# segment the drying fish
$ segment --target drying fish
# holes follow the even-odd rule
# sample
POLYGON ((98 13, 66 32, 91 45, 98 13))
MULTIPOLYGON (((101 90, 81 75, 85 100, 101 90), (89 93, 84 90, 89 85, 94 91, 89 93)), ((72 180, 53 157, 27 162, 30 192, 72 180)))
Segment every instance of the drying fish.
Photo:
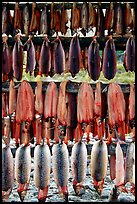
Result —
POLYGON ((3 40, 3 44, 2 59, 2 72, 3 74, 8 76, 8 74, 9 74, 11 69, 10 56, 9 50, 7 42, 7 38, 8 39, 6 34, 3 34, 2 36, 3 40))
POLYGON ((76 2, 73 2, 73 4, 71 12, 71 28, 72 36, 76 31, 77 33, 77 29, 79 29, 80 25, 80 10, 78 7, 77 9, 76 2))
POLYGON ((51 155, 49 147, 47 144, 36 145, 34 152, 34 181, 35 185, 38 189, 38 198, 39 202, 45 202, 48 193, 48 189, 50 182, 50 178, 51 160, 51 155))
POLYGON ((22 11, 22 17, 23 29, 23 33, 26 35, 30 34, 29 33, 30 20, 31 16, 30 6, 29 3, 26 3, 22 11))
POLYGON ((115 35, 122 35, 123 33, 123 17, 122 4, 121 3, 117 3, 116 5, 115 3, 114 12, 114 22, 113 27, 115 35))
POLYGON ((2 33, 6 33, 7 35, 11 34, 12 36, 13 28, 13 19, 10 12, 9 5, 7 2, 6 5, 5 4, 2 8, 2 33))
POLYGON ((57 34, 57 36, 59 31, 60 33, 61 28, 61 14, 60 10, 56 9, 58 10, 54 10, 54 27, 55 31, 57 34))
POLYGON ((104 178, 105 178, 107 172, 108 156, 108 152, 106 143, 102 140, 98 140, 100 141, 95 141, 95 143, 93 145, 91 152, 91 161, 90 165, 91 175, 93 179, 95 189, 97 190, 98 194, 100 194, 101 195, 103 187, 104 182, 104 178))
POLYGON ((101 60, 100 58, 99 49, 99 45, 96 39, 94 39, 91 43, 88 49, 88 71, 89 75, 91 78, 91 79, 95 81, 98 80, 98 79, 100 75, 100 69, 101 71, 100 64, 101 60))
POLYGON ((89 13, 88 7, 88 3, 87 2, 83 2, 81 9, 81 23, 80 27, 82 28, 81 31, 84 36, 86 36, 86 32, 88 31, 88 21, 89 15, 88 11, 89 13))
POLYGON ((41 14, 40 21, 40 34, 48 34, 49 27, 48 22, 49 18, 48 20, 48 10, 46 5, 45 4, 41 14))
POLYGON ((15 178, 18 184, 18 188, 17 190, 20 197, 20 200, 23 201, 27 193, 28 188, 30 180, 31 166, 31 162, 30 147, 31 146, 22 144, 16 151, 15 158, 15 178))
POLYGON ((129 120, 132 121, 135 119, 135 88, 134 84, 130 84, 130 88, 129 103, 129 120))
POLYGON ((116 51, 114 41, 111 36, 107 41, 105 45, 103 57, 103 61, 102 70, 104 77, 108 79, 109 80, 113 78, 114 78, 114 77, 116 73, 116 51))
POLYGON ((68 23, 68 16, 67 9, 64 8, 64 2, 61 10, 61 28, 60 29, 61 33, 65 35, 67 31, 68 27, 66 24, 68 23))
POLYGON ((13 18, 14 22, 14 32, 16 33, 17 30, 19 30, 17 29, 22 30, 22 11, 19 6, 19 2, 17 2, 15 3, 14 14, 14 20, 13 18))
POLYGON ((29 36, 29 38, 25 44, 24 43, 24 48, 26 45, 27 49, 27 58, 26 69, 26 73, 28 73, 29 71, 30 75, 31 75, 34 70, 36 65, 35 54, 35 50, 34 45, 32 40, 32 36, 29 36))
POLYGON ((103 38, 104 34, 104 27, 105 19, 101 5, 102 4, 98 4, 97 9, 97 23, 95 36, 102 36, 103 38))
POLYGON ((4 200, 8 200, 10 194, 12 190, 14 182, 14 161, 10 146, 9 145, 9 141, 3 149, 2 147, 2 199, 4 200))
POLYGON ((59 144, 54 144, 52 148, 52 155, 53 153, 52 160, 52 167, 53 171, 54 179, 59 191, 59 194, 63 194, 65 198, 65 201, 68 202, 68 188, 69 170, 69 157, 68 152, 67 145, 63 143, 57 143, 59 144))
POLYGON ((130 30, 131 28, 132 30, 133 21, 132 17, 132 13, 130 3, 126 2, 125 2, 123 10, 123 21, 124 27, 123 25, 124 29, 123 27, 124 31, 124 33, 128 33, 130 30))
POLYGON ((114 3, 112 2, 110 2, 109 8, 106 9, 105 20, 105 30, 108 30, 108 35, 113 32, 114 17, 114 3))
POLYGON ((54 9, 55 11, 54 6, 54 2, 51 2, 50 15, 50 33, 52 36, 55 32, 54 19, 54 9))
POLYGON ((114 154, 112 155, 110 155, 110 176, 111 180, 114 180, 116 177, 116 155, 114 154))
POLYGON ((31 140, 30 131, 30 124, 26 122, 23 121, 21 124, 20 135, 20 144, 24 144, 25 145, 29 144, 30 140, 31 140))
POLYGON ((48 75, 51 67, 51 53, 49 45, 49 41, 47 37, 48 36, 46 36, 43 42, 40 53, 39 60, 39 70, 40 74, 43 74, 48 75))
POLYGON ((97 15, 96 10, 92 3, 90 1, 88 4, 89 8, 89 12, 88 10, 89 14, 88 25, 90 31, 90 27, 92 30, 92 28, 97 26, 97 15))
POLYGON ((72 169, 73 183, 73 187, 75 191, 76 194, 79 195, 83 194, 84 193, 83 189, 84 191, 84 186, 82 184, 86 176, 87 166, 87 149, 85 143, 84 144, 81 140, 80 142, 75 143, 73 147, 72 146, 71 163, 72 169))
POLYGON ((7 114, 6 110, 5 97, 5 93, 2 93, 2 118, 4 118, 7 114))
POLYGON ((126 71, 135 71, 135 40, 133 36, 131 36, 127 41, 126 45, 126 49, 124 57, 124 64, 123 64, 125 68, 126 71))
POLYGON ((60 39, 59 38, 58 36, 54 41, 55 45, 54 43, 54 50, 55 48, 54 53, 54 65, 55 73, 60 74, 64 72, 65 68, 65 53, 60 39))
POLYGON ((13 48, 12 58, 13 60, 12 67, 13 65, 13 75, 16 79, 16 80, 20 81, 22 79, 23 67, 23 45, 20 39, 20 34, 17 34, 17 38, 13 48))
POLYGON ((75 36, 71 39, 69 51, 69 69, 72 75, 73 78, 79 71, 81 67, 81 50, 79 40, 77 33, 76 36, 75 36))
POLYGON ((93 91, 91 85, 86 82, 82 82, 82 84, 81 84, 78 92, 77 101, 77 119, 79 123, 86 123, 86 124, 92 121, 93 120, 94 106, 94 98, 93 91))
POLYGON ((40 20, 40 11, 37 7, 37 6, 36 2, 32 2, 32 14, 30 23, 29 32, 34 32, 35 34, 38 30, 39 32, 40 20))

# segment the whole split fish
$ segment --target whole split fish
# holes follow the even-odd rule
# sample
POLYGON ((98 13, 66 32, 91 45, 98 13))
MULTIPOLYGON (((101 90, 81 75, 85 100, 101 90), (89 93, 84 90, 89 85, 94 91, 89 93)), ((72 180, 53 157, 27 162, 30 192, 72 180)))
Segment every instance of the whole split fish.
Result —
POLYGON ((54 2, 51 2, 50 13, 50 35, 53 35, 55 33, 54 20, 54 10, 55 10, 54 6, 54 2))
POLYGON ((69 170, 69 158, 67 146, 65 143, 57 143, 59 144, 54 144, 52 148, 52 168, 55 182, 58 188, 59 192, 59 194, 63 194, 65 198, 65 201, 68 202, 68 188, 69 170))
POLYGON ((125 2, 123 10, 123 21, 124 27, 123 25, 124 29, 123 27, 124 31, 124 33, 128 33, 130 30, 131 29, 132 29, 133 24, 133 20, 131 7, 129 2, 125 2))
POLYGON ((14 161, 10 146, 9 147, 9 143, 4 147, 2 149, 2 200, 3 200, 7 201, 12 190, 14 182, 14 161))
POLYGON ((23 69, 23 45, 20 39, 20 34, 18 34, 17 37, 16 41, 13 48, 12 59, 13 59, 12 62, 13 72, 13 76, 14 76, 16 80, 20 81, 22 79, 23 69))
POLYGON ((108 80, 113 79, 116 73, 116 51, 114 41, 112 38, 109 38, 106 43, 105 46, 103 56, 103 61, 102 70, 104 77, 108 79, 108 80))
POLYGON ((103 38, 104 34, 104 29, 105 31, 104 27, 105 19, 102 7, 101 8, 101 4, 98 4, 97 9, 97 24, 96 29, 95 36, 102 36, 103 38))
POLYGON ((26 69, 26 73, 28 73, 29 71, 30 75, 31 75, 34 70, 36 65, 35 52, 35 48, 32 40, 32 36, 29 36, 29 38, 25 44, 23 45, 27 47, 26 50, 27 48, 27 58, 26 69))
POLYGON ((35 185, 38 189, 38 198, 39 202, 45 202, 48 192, 48 188, 50 183, 50 179, 51 161, 51 155, 49 147, 47 144, 36 145, 34 152, 34 181, 35 185))
POLYGON ((98 80, 98 79, 100 75, 100 69, 101 71, 100 65, 101 61, 99 51, 99 45, 96 39, 93 39, 93 40, 90 45, 88 49, 88 72, 91 79, 95 81, 98 80))
POLYGON ((85 143, 84 144, 81 140, 80 142, 76 142, 72 148, 71 161, 72 170, 73 182, 73 186, 74 190, 77 195, 81 195, 83 193, 82 191, 84 188, 83 184, 82 184, 86 176, 87 166, 87 149, 85 143))
POLYGON ((108 156, 108 152, 106 143, 102 140, 97 140, 99 141, 95 141, 95 143, 93 145, 91 152, 91 159, 90 168, 92 179, 93 177, 94 186, 98 193, 99 194, 101 195, 103 187, 104 182, 104 178, 105 178, 107 172, 108 156))
POLYGON ((71 28, 72 36, 76 31, 77 33, 77 29, 79 29, 80 25, 80 10, 78 7, 77 9, 76 2, 73 2, 73 5, 71 11, 71 28))
POLYGON ((30 180, 31 167, 31 163, 30 146, 28 145, 21 144, 23 145, 20 145, 16 151, 15 158, 15 178, 18 184, 18 188, 17 190, 20 197, 20 200, 23 201, 27 193, 28 188, 30 180))
POLYGON ((118 3, 115 4, 114 9, 114 22, 113 27, 115 35, 122 35, 123 33, 123 11, 122 4, 118 2, 118 3))
POLYGON ((9 72, 10 74, 11 66, 10 57, 9 48, 7 43, 7 39, 8 39, 6 34, 5 34, 3 35, 2 36, 3 40, 3 44, 2 57, 2 72, 3 74, 8 76, 9 72))
POLYGON ((89 30, 92 29, 92 28, 97 26, 97 13, 95 8, 91 2, 88 2, 88 3, 89 12, 88 10, 89 14, 88 24, 89 30))
POLYGON ((48 75, 51 67, 51 52, 49 44, 49 40, 48 40, 47 36, 46 36, 43 42, 40 53, 39 60, 39 70, 40 74, 43 74, 48 75))
POLYGON ((58 31, 59 33, 61 29, 61 20, 62 22, 61 17, 61 13, 60 9, 55 9, 54 12, 54 29, 57 35, 58 35, 58 31))
POLYGON ((129 37, 126 43, 126 48, 125 55, 124 64, 123 64, 125 68, 126 71, 135 71, 135 40, 133 36, 129 37))
POLYGON ((15 3, 14 14, 14 19, 13 17, 14 23, 14 32, 16 33, 17 30, 19 30, 17 29, 22 30, 22 11, 19 6, 19 2, 17 2, 15 3))
POLYGON ((83 2, 81 8, 80 12, 81 16, 80 28, 81 27, 82 28, 81 31, 84 36, 86 36, 86 34, 88 30, 88 24, 89 16, 88 3, 87 2, 83 2))
POLYGON ((72 75, 73 78, 79 71, 81 67, 81 51, 79 39, 77 34, 73 37, 72 38, 70 43, 69 54, 69 69, 72 75))
POLYGON ((59 38, 58 36, 54 41, 55 45, 54 43, 54 65, 55 73, 60 74, 64 72, 65 68, 65 53, 60 39, 59 38))
POLYGON ((23 33, 26 35, 30 34, 29 33, 30 20, 31 16, 31 11, 29 3, 26 3, 22 11, 22 17, 23 29, 23 33))
POLYGON ((44 5, 41 15, 40 20, 40 34, 48 34, 49 28, 49 24, 48 19, 49 21, 48 17, 49 19, 48 14, 48 10, 46 5, 44 5))
POLYGON ((68 14, 67 9, 64 8, 64 2, 61 10, 61 26, 60 30, 63 35, 65 35, 67 31, 68 27, 66 24, 67 24, 69 19, 68 18, 68 14))
POLYGON ((109 8, 106 9, 105 20, 105 30, 108 30, 108 35, 113 32, 114 17, 114 4, 115 3, 111 2, 110 1, 109 8))
POLYGON ((6 5, 3 5, 2 10, 2 33, 4 33, 8 35, 11 34, 12 36, 13 32, 13 18, 10 11, 9 6, 9 5, 7 2, 6 5))

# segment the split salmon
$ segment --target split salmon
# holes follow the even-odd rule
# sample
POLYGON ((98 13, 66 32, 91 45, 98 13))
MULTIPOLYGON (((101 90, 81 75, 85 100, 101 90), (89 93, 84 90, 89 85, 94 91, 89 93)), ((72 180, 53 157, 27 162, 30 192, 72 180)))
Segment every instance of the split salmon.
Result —
POLYGON ((112 32, 113 32, 114 17, 114 3, 112 2, 110 2, 109 8, 106 9, 105 20, 105 30, 108 30, 108 35, 112 32))
POLYGON ((81 9, 77 8, 76 2, 73 2, 73 4, 71 12, 71 28, 72 36, 76 31, 77 33, 77 30, 80 26, 80 10, 81 9))
POLYGON ((60 30, 63 35, 65 35, 67 31, 68 27, 66 24, 68 23, 69 17, 68 19, 68 14, 67 9, 64 8, 64 2, 61 10, 61 20, 62 18, 61 22, 61 26, 60 30))
POLYGON ((7 116, 6 106, 5 99, 5 93, 2 93, 2 117, 3 119, 6 115, 7 116))
POLYGON ((134 84, 130 84, 130 88, 129 103, 129 120, 132 120, 130 121, 134 120, 135 116, 135 88, 134 84))
POLYGON ((45 202, 48 192, 48 188, 50 183, 50 179, 51 161, 51 155, 50 150, 48 145, 41 144, 36 146, 34 152, 34 181, 35 185, 38 189, 38 200, 42 202, 42 201, 45 202))
POLYGON ((89 30, 91 28, 92 30, 92 28, 97 26, 97 13, 95 8, 91 2, 88 3, 89 11, 88 10, 89 14, 88 24, 89 30))
POLYGON ((35 50, 34 45, 32 40, 32 36, 29 36, 29 38, 25 44, 24 43, 24 48, 26 45, 27 49, 26 47, 27 51, 27 58, 26 69, 26 73, 28 73, 29 71, 30 75, 31 75, 34 70, 36 65, 35 54, 35 50))
POLYGON ((102 36, 103 38, 104 34, 104 29, 105 31, 104 27, 105 19, 104 14, 102 9, 101 4, 98 4, 97 9, 97 24, 96 29, 95 36, 102 36))
POLYGON ((87 2, 83 2, 81 7, 80 14, 81 14, 81 18, 80 27, 82 28, 81 31, 84 36, 86 36, 86 34, 88 30, 88 22, 89 16, 88 3, 87 2))
POLYGON ((30 22, 29 32, 35 32, 33 33, 39 32, 40 22, 40 15, 41 15, 40 11, 37 7, 37 6, 36 2, 32 2, 32 14, 30 22))
POLYGON ((114 41, 112 38, 109 38, 106 43, 105 46, 103 56, 103 61, 102 70, 104 77, 108 79, 108 80, 113 79, 116 73, 116 51, 114 41))
POLYGON ((97 78, 99 78, 101 69, 100 66, 101 61, 99 51, 99 45, 96 39, 93 39, 93 40, 90 45, 88 49, 88 72, 91 79, 95 81, 99 79, 97 78))
POLYGON ((48 40, 47 36, 46 36, 43 42, 40 53, 39 60, 39 70, 40 74, 43 74, 48 75, 51 67, 51 53, 49 44, 49 40, 48 40))
POLYGON ((73 182, 73 187, 75 191, 76 195, 81 195, 82 191, 83 187, 84 189, 83 182, 86 176, 87 166, 87 149, 85 143, 84 144, 81 140, 80 142, 76 142, 72 148, 71 161, 72 170, 73 182))
POLYGON ((16 110, 16 103, 17 95, 14 82, 13 80, 10 80, 9 93, 9 115, 13 114, 16 110))
POLYGON ((20 128, 21 133, 20 136, 20 144, 28 145, 29 144, 31 139, 30 132, 30 124, 24 121, 21 123, 21 130, 20 128))
POLYGON ((22 79, 23 69, 23 45, 20 39, 20 35, 18 33, 16 41, 13 48, 12 58, 13 60, 12 64, 13 70, 13 75, 16 79, 16 80, 20 81, 22 79))
POLYGON ((10 34, 13 35, 13 18, 10 11, 9 7, 9 3, 6 3, 6 5, 2 6, 2 33, 4 33, 8 35, 10 34))
POLYGON ((13 17, 14 21, 14 33, 15 31, 15 34, 18 29, 22 30, 22 10, 20 9, 19 2, 17 2, 15 3, 14 14, 14 19, 13 17))
POLYGON ((69 53, 69 69, 72 75, 73 78, 79 71, 81 67, 81 51, 79 39, 77 33, 76 36, 72 37, 70 44, 69 53))
POLYGON ((23 33, 26 35, 30 34, 29 33, 30 20, 31 16, 31 12, 29 3, 26 3, 22 11, 22 17, 23 29, 23 33))
POLYGON ((12 190, 14 182, 14 161, 10 146, 9 145, 8 143, 3 149, 2 147, 2 199, 4 200, 8 200, 10 194, 12 190))
POLYGON ((52 168, 55 182, 58 188, 59 192, 59 194, 63 194, 65 198, 65 201, 68 202, 68 188, 69 170, 69 157, 68 152, 67 145, 63 143, 57 143, 59 144, 54 144, 52 148, 52 168))
POLYGON ((54 27, 55 31, 57 34, 57 36, 59 31, 60 33, 61 27, 61 12, 58 8, 57 11, 55 8, 54 13, 54 27))
POLYGON ((15 178, 18 184, 18 188, 17 190, 20 197, 20 200, 23 201, 27 193, 28 188, 30 180, 31 166, 31 159, 30 150, 30 146, 22 144, 23 145, 20 145, 16 151, 15 158, 15 178))
POLYGON ((122 35, 123 33, 123 11, 122 4, 121 3, 117 3, 116 5, 115 3, 114 10, 114 25, 113 26, 115 35, 122 35))
POLYGON ((124 28, 124 33, 128 33, 130 30, 131 28, 132 30, 133 21, 131 7, 129 2, 125 2, 123 10, 123 19, 124 23, 122 24, 124 24, 123 28, 124 26, 123 30, 124 28))
POLYGON ((55 45, 54 43, 54 65, 55 73, 60 74, 64 72, 65 68, 65 54, 64 49, 62 45, 61 41, 58 36, 54 41, 55 45))
POLYGON ((110 176, 111 180, 114 180, 116 177, 116 155, 114 154, 112 155, 110 155, 110 176))
POLYGON ((108 152, 106 143, 102 140, 97 140, 99 141, 95 141, 92 147, 91 154, 91 159, 90 168, 92 179, 93 177, 94 186, 98 193, 99 194, 100 194, 101 196, 104 182, 104 179, 107 173, 108 156, 108 152))
POLYGON ((48 9, 46 5, 43 6, 45 7, 43 7, 40 19, 40 34, 48 34, 49 29, 48 20, 49 20, 48 17, 48 9))
POLYGON ((7 43, 7 39, 8 39, 6 34, 2 36, 3 40, 3 44, 2 57, 2 72, 3 74, 8 76, 11 70, 11 66, 10 55, 9 48, 7 43))
POLYGON ((50 13, 50 33, 52 36, 55 32, 54 19, 54 10, 55 10, 54 6, 54 2, 51 2, 50 13))

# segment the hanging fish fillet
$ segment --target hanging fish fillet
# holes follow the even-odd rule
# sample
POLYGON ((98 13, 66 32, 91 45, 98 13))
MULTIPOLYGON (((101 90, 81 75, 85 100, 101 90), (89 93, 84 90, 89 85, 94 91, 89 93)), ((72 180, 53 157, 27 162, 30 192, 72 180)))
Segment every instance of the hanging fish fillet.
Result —
POLYGON ((6 5, 2 6, 2 33, 6 33, 7 35, 11 34, 12 36, 13 32, 13 17, 11 15, 9 7, 9 3, 6 3, 6 5))
POLYGON ((129 2, 125 2, 123 10, 123 21, 124 27, 123 25, 124 29, 123 27, 124 31, 124 33, 128 33, 130 30, 131 28, 132 30, 133 21, 131 7, 129 2))
POLYGON ((30 132, 30 124, 24 121, 21 123, 21 125, 20 134, 21 132, 20 137, 20 144, 28 145, 29 144, 31 139, 30 132))
POLYGON ((88 10, 89 14, 88 24, 89 30, 91 28, 92 30, 92 28, 97 26, 97 13, 95 8, 91 2, 88 2, 89 12, 88 10))
POLYGON ((22 11, 22 17, 23 29, 23 33, 26 35, 30 34, 29 33, 30 19, 31 14, 30 7, 29 3, 26 3, 22 11))
POLYGON ((134 84, 130 84, 130 88, 129 103, 129 120, 134 120, 135 116, 135 85, 134 84))
POLYGON ((110 155, 110 176, 111 180, 114 180, 116 176, 116 155, 114 154, 115 155, 110 155))
POLYGON ((67 31, 68 27, 66 24, 67 24, 69 19, 68 18, 68 13, 67 9, 64 8, 64 2, 61 10, 61 28, 60 29, 61 33, 65 35, 67 31))
POLYGON ((108 79, 108 80, 113 79, 116 73, 116 51, 115 47, 114 40, 110 37, 107 41, 105 45, 103 56, 103 61, 102 70, 104 77, 108 79))
POLYGON ((114 25, 113 26, 115 35, 122 35, 123 33, 123 13, 122 4, 119 2, 115 4, 114 11, 114 25))
POLYGON ((5 93, 2 93, 2 118, 4 118, 7 114, 6 110, 5 97, 5 93))
POLYGON ((132 36, 128 38, 126 45, 126 49, 124 57, 124 66, 126 71, 135 71, 135 40, 133 36, 132 36))
POLYGON ((48 20, 48 9, 46 5, 44 5, 41 15, 40 20, 40 34, 48 34, 49 27, 48 22, 49 18, 48 20))
POLYGON ((55 73, 60 74, 64 72, 65 68, 65 53, 60 39, 59 38, 58 36, 54 41, 55 45, 54 43, 54 50, 55 48, 54 53, 54 65, 55 73))
POLYGON ((76 31, 77 33, 77 30, 80 26, 80 10, 78 7, 77 9, 76 2, 73 2, 73 5, 71 11, 71 28, 72 36, 76 31))
POLYGON ((86 36, 86 33, 88 29, 88 23, 89 15, 88 11, 89 13, 88 7, 88 3, 87 2, 83 2, 81 8, 80 12, 81 14, 81 20, 80 25, 81 23, 80 27, 82 28, 81 31, 84 36, 86 36))
POLYGON ((97 23, 95 36, 102 36, 103 38, 104 34, 104 27, 105 19, 102 7, 101 8, 101 3, 99 3, 97 7, 97 23))
POLYGON ((101 61, 99 51, 99 45, 96 39, 93 39, 93 40, 90 45, 88 49, 88 72, 92 80, 96 81, 96 79, 97 81, 100 75, 100 69, 101 71, 100 65, 101 61))
POLYGON ((52 160, 52 168, 55 182, 58 188, 59 192, 59 194, 63 194, 65 198, 65 201, 68 202, 68 188, 69 170, 69 157, 68 152, 67 145, 63 143, 57 143, 59 144, 54 144, 52 148, 52 155, 53 153, 52 160))
POLYGON ((81 67, 81 50, 79 41, 77 33, 76 36, 72 37, 70 44, 69 53, 69 69, 72 75, 73 78, 79 71, 81 67))
POLYGON ((98 193, 99 194, 101 195, 103 187, 104 181, 104 179, 106 175, 107 171, 108 157, 108 153, 107 146, 105 142, 101 140, 97 141, 94 142, 91 152, 91 159, 90 168, 92 179, 93 177, 94 186, 98 193))
POLYGON ((39 60, 39 70, 40 74, 43 74, 48 75, 51 67, 51 53, 49 45, 49 41, 47 37, 48 36, 46 36, 43 42, 40 53, 39 60))
POLYGON ((37 7, 37 6, 36 2, 32 2, 32 14, 30 23, 29 32, 34 32, 35 34, 38 30, 39 33, 40 21, 40 15, 41 15, 40 11, 37 7))
POLYGON ((14 182, 14 162, 13 157, 10 146, 9 145, 8 143, 3 149, 2 147, 2 199, 7 201, 12 190, 14 182))
POLYGON ((81 142, 76 142, 72 148, 71 161, 72 170, 73 182, 73 187, 74 189, 76 194, 79 195, 82 193, 82 190, 84 187, 82 184, 86 176, 87 166, 87 149, 85 143, 84 143, 80 141, 81 142))
POLYGON ((19 2, 17 2, 15 3, 14 14, 14 30, 15 34, 18 29, 22 30, 22 11, 19 6, 19 2))
POLYGON ((12 64, 13 68, 13 75, 16 79, 16 80, 20 81, 22 79, 23 67, 23 45, 20 39, 20 34, 18 34, 17 37, 15 44, 14 44, 12 56, 13 62, 12 64))
POLYGON ((55 28, 54 17, 54 13, 55 9, 54 6, 54 2, 51 2, 50 13, 50 35, 53 35, 55 32, 55 28))
POLYGON ((50 182, 50 178, 51 160, 51 155, 50 150, 48 145, 41 144, 36 146, 34 152, 34 181, 35 185, 38 189, 38 198, 39 202, 45 202, 48 193, 48 189, 50 182))
POLYGON ((108 30, 108 35, 113 31, 114 17, 114 4, 115 3, 111 2, 110 1, 109 8, 106 9, 105 20, 105 30, 108 30))
POLYGON ((30 150, 30 146, 22 144, 16 151, 15 158, 15 178, 18 184, 18 188, 17 190, 20 197, 20 200, 23 201, 27 193, 28 188, 30 180, 31 166, 31 159, 30 150))

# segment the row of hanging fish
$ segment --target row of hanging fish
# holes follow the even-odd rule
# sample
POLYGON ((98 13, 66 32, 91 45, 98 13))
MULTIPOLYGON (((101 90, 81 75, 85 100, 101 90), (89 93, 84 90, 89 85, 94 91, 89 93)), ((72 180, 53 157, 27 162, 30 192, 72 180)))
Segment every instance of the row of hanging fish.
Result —
MULTIPOLYGON (((49 5, 45 3, 40 11, 37 2, 32 2, 32 4, 27 3, 23 6, 20 6, 19 2, 15 3, 13 18, 10 12, 9 4, 3 4, 2 13, 2 33, 11 34, 13 37, 19 28, 23 34, 27 35, 33 33, 44 34, 53 35, 56 31, 56 33, 61 32, 61 34, 65 35, 69 27, 68 24, 69 20, 69 16, 67 8, 65 8, 65 3, 61 2, 57 9, 55 2, 53 2, 49 5)), ((130 33, 134 34, 135 28, 135 9, 131 9, 131 6, 129 2, 126 2, 123 4, 119 2, 117 3, 111 2, 107 8, 105 14, 103 11, 102 4, 98 2, 98 5, 94 5, 94 3, 88 2, 84 2, 79 5, 75 2, 73 2, 71 10, 70 27, 72 35, 80 29, 83 35, 84 35, 94 28, 96 28, 95 35, 98 36, 105 36, 105 30, 107 30, 108 34, 122 35, 130 33)))
MULTIPOLYGON (((108 39, 105 44, 104 50, 101 58, 99 50, 99 44, 96 38, 93 38, 88 48, 83 50, 81 49, 78 35, 73 36, 70 42, 70 46, 67 50, 63 48, 61 40, 59 36, 53 40, 51 43, 46 35, 41 46, 36 47, 33 43, 32 36, 30 36, 23 46, 20 38, 20 34, 16 35, 16 40, 12 50, 8 47, 7 40, 7 35, 4 33, 3 38, 2 66, 3 81, 13 78, 19 81, 22 79, 23 71, 23 67, 24 51, 27 50, 27 55, 26 59, 25 68, 26 73, 34 74, 35 76, 39 75, 52 76, 55 74, 61 74, 69 71, 74 78, 83 67, 88 70, 89 75, 91 79, 95 81, 99 79, 101 71, 106 79, 110 80, 114 78, 117 72, 116 51, 114 40, 110 35, 108 39)), ((135 71, 135 38, 131 35, 128 39, 126 43, 126 49, 124 55, 123 61, 123 65, 126 71, 135 71)))
POLYGON ((67 144, 70 142, 79 141, 85 132, 87 144, 90 141, 91 135, 100 139, 105 136, 106 139, 110 144, 114 138, 116 140, 115 131, 117 131, 119 136, 122 141, 126 141, 126 134, 132 133, 132 137, 135 138, 135 84, 130 84, 130 93, 123 93, 121 87, 115 83, 110 83, 106 91, 102 90, 100 81, 97 83, 94 91, 89 83, 85 82, 82 83, 79 88, 78 93, 70 93, 66 92, 66 88, 69 81, 64 81, 60 83, 59 88, 54 82, 50 82, 47 86, 46 91, 42 92, 42 81, 37 82, 37 86, 35 88, 35 93, 30 84, 25 80, 18 84, 18 92, 13 80, 10 80, 9 92, 2 93, 2 119, 3 117, 2 134, 6 137, 10 132, 11 138, 15 138, 17 147, 23 143, 27 144, 30 140, 34 144, 34 137, 38 145, 44 137, 48 145, 50 145, 52 141, 57 142, 59 141, 58 135, 65 136, 64 142, 67 144))
MULTIPOLYGON (((110 192, 110 201, 116 201, 121 191, 128 193, 129 191, 135 195, 135 143, 134 141, 128 144, 126 156, 124 155, 121 147, 119 138, 118 138, 114 155, 111 155, 108 160, 108 151, 106 142, 102 139, 94 142, 91 152, 90 168, 91 176, 93 180, 93 185, 99 195, 102 195, 103 188, 104 182, 107 172, 108 164, 110 168, 110 178, 114 183, 114 188, 116 191, 116 193, 110 192), (130 182, 131 188, 127 190, 125 185, 130 182)), ((68 202, 68 197, 69 195, 68 190, 69 168, 69 155, 67 147, 60 136, 60 142, 53 145, 52 150, 52 155, 48 145, 43 142, 35 147, 34 152, 34 183, 38 190, 38 194, 37 197, 39 202, 44 202, 48 196, 48 192, 50 185, 50 179, 51 169, 52 169, 55 182, 57 186, 59 194, 63 195, 65 202, 68 202)), ((14 176, 18 186, 17 191, 22 202, 26 195, 29 190, 31 166, 30 144, 24 144, 24 143, 17 148, 15 156, 15 168, 14 165, 13 156, 10 147, 9 142, 6 142, 6 146, 2 150, 2 199, 8 201, 9 195, 11 194, 14 182, 14 176)), ((85 193, 85 187, 83 183, 85 179, 87 171, 87 149, 85 143, 80 140, 76 142, 72 148, 71 161, 72 174, 73 180, 72 182, 74 191, 75 191, 76 195, 81 195, 85 193)))

